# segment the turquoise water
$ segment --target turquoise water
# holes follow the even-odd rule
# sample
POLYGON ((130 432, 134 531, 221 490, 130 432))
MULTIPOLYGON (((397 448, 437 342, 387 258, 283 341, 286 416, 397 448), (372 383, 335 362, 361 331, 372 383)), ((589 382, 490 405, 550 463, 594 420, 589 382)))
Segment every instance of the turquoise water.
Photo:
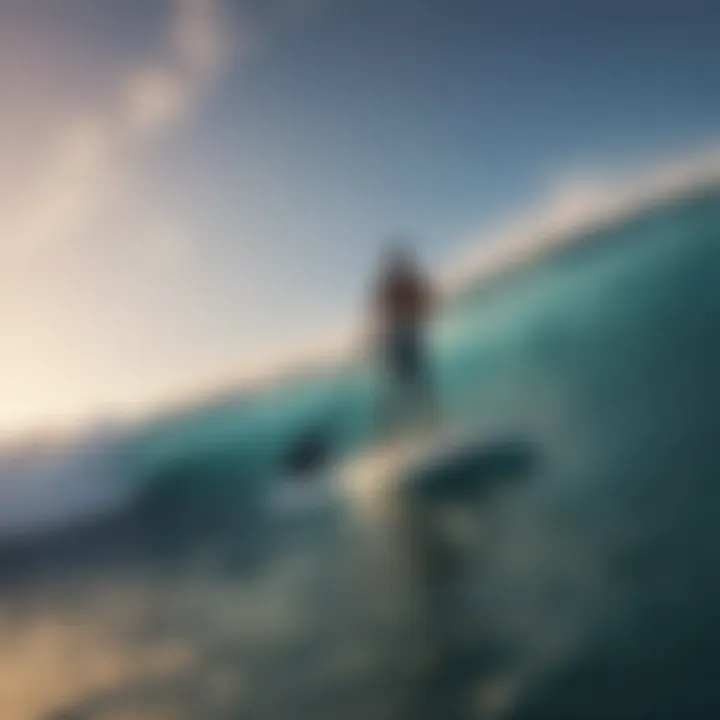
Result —
MULTIPOLYGON (((520 438, 539 458, 509 490, 471 507, 455 508, 470 528, 449 544, 446 572, 430 574, 428 562, 414 563, 412 572, 383 574, 386 559, 408 559, 396 547, 409 543, 413 562, 428 552, 427 537, 387 531, 395 516, 378 515, 370 525, 355 524, 351 500, 333 497, 292 514, 272 513, 268 499, 282 489, 283 463, 294 442, 315 427, 328 439, 334 461, 363 452, 372 436, 373 381, 366 368, 357 367, 236 395, 135 428, 107 456, 124 499, 118 510, 58 535, 15 542, 3 550, 3 617, 11 617, 18 648, 48 619, 69 631, 54 634, 59 659, 51 671, 28 658, 26 676, 55 688, 44 672, 64 679, 70 664, 82 680, 63 681, 33 717, 51 717, 50 708, 63 708, 72 717, 150 717, 165 711, 173 718, 485 717, 547 720, 599 718, 714 718, 720 714, 718 641, 720 637, 720 570, 716 558, 720 501, 717 402, 720 395, 720 195, 708 193, 649 210, 466 292, 436 329, 434 349, 436 379, 447 423, 483 436, 520 438), (118 675, 99 682, 70 649, 78 636, 89 655, 111 656, 118 675), (148 659, 171 644, 180 659, 159 671, 148 659), (378 554, 374 533, 386 544, 378 554)), ((428 510, 442 520, 447 507, 428 510)))

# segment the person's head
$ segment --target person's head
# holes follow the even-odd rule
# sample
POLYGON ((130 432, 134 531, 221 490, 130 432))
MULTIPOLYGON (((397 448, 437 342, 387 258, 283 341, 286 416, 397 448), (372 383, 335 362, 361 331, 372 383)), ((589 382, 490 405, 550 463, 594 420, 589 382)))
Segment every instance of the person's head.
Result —
POLYGON ((387 271, 396 272, 415 272, 417 264, 407 242, 402 239, 395 238, 386 244, 383 252, 382 265, 387 271))

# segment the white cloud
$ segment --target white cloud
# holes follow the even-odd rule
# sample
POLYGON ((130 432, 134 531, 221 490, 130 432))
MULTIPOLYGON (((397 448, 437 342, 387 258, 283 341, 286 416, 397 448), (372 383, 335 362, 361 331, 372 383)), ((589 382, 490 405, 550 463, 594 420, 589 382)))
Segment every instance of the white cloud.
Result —
POLYGON ((34 261, 71 240, 95 217, 121 188, 126 159, 137 149, 194 111, 221 72, 229 65, 233 56, 235 38, 229 36, 221 0, 174 0, 156 58, 144 62, 126 75, 110 102, 92 109, 75 118, 59 132, 40 176, 3 232, 5 241, 1 250, 5 260, 19 257, 34 261))

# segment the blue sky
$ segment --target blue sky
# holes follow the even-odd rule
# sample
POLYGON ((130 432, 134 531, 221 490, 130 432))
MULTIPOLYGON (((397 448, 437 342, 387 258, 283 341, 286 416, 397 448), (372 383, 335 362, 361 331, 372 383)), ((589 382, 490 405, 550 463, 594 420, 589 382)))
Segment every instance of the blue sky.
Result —
POLYGON ((412 233, 426 262, 436 268, 454 256, 469 236, 522 209, 567 172, 632 166, 714 145, 720 125, 720 6, 713 2, 648 1, 268 0, 264 2, 208 0, 0 0, 0 88, 3 94, 0 188, 7 209, 0 221, 0 320, 7 360, 0 378, 0 428, 13 429, 150 403, 219 377, 230 378, 324 330, 347 323, 363 310, 363 293, 383 239, 394 232, 412 233))

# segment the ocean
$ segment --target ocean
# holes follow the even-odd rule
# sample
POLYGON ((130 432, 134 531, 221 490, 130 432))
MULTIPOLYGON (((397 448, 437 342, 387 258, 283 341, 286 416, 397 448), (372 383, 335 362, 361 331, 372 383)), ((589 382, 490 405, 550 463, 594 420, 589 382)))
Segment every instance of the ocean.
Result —
POLYGON ((434 380, 446 426, 471 436, 496 459, 465 463, 450 453, 434 468, 434 491, 423 494, 416 481, 427 466, 402 461, 373 465, 373 414, 379 390, 371 368, 358 361, 227 393, 133 423, 109 422, 69 437, 42 436, 3 448, 0 458, 0 713, 2 720, 66 719, 289 720, 299 718, 490 718, 501 720, 711 719, 720 717, 720 522, 720 424, 716 416, 720 390, 720 189, 711 185, 639 207, 622 218, 595 226, 463 288, 433 331, 434 380), (302 475, 292 472, 297 444, 318 437, 323 459, 302 475), (375 485, 370 497, 351 480, 356 466, 375 485))

